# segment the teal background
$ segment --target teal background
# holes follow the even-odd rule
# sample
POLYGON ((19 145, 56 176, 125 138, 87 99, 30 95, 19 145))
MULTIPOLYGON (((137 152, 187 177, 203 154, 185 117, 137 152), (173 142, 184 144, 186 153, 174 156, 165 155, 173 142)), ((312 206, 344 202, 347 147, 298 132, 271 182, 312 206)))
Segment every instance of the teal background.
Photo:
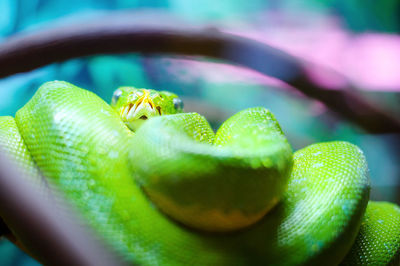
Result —
MULTIPOLYGON (((369 135, 347 122, 342 120, 318 103, 273 85, 268 85, 258 76, 253 73, 215 63, 184 61, 166 57, 144 57, 132 54, 114 56, 110 55, 101 55, 54 64, 26 73, 20 74, 0 80, 0 115, 12 115, 27 102, 42 83, 51 80, 65 80, 95 92, 107 101, 118 86, 127 85, 157 89, 166 89, 180 94, 184 99, 187 110, 194 110, 206 115, 215 128, 226 118, 239 110, 253 106, 265 106, 275 113, 294 148, 298 149, 314 142, 334 140, 346 140, 358 145, 365 151, 369 164, 373 188, 372 198, 399 202, 398 181, 400 176, 399 153, 393 146, 394 136, 389 134, 383 135, 369 135)), ((187 23, 213 25, 232 28, 251 27, 257 30, 263 27, 267 17, 273 13, 284 16, 304 16, 304 20, 312 24, 322 17, 333 17, 338 20, 345 30, 353 33, 372 32, 398 33, 400 29, 399 14, 400 2, 395 0, 374 1, 370 0, 310 0, 306 1, 286 0, 251 0, 219 0, 190 1, 184 0, 60 0, 0 0, 0 42, 12 35, 56 25, 71 23, 96 17, 111 11, 150 11, 167 12, 187 23)), ((0 265, 33 265, 38 264, 5 240, 0 242, 0 265)), ((385 96, 369 93, 369 97, 377 97, 391 105, 400 103, 398 93, 389 93, 382 92, 385 96)))

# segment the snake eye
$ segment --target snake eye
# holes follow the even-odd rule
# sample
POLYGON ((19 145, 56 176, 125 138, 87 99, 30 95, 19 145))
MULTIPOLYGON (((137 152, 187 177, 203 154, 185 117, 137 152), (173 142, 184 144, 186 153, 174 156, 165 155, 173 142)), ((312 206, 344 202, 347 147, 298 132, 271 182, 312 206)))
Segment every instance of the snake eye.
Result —
POLYGON ((122 95, 122 91, 119 89, 118 89, 114 91, 112 99, 112 105, 115 105, 118 101, 121 95, 122 95))
POLYGON ((184 106, 183 101, 179 98, 174 98, 173 100, 174 108, 177 110, 182 110, 184 106))

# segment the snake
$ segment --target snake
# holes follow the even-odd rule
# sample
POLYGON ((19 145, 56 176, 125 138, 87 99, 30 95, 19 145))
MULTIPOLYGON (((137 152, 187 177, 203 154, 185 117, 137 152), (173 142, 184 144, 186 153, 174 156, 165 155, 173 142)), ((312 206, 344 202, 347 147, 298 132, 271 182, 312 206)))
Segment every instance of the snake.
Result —
POLYGON ((109 104, 94 93, 64 81, 51 81, 42 85, 31 99, 14 116, 0 116, 0 146, 29 177, 34 182, 53 187, 63 194, 101 238, 129 264, 148 265, 378 265, 398 265, 400 245, 400 208, 394 203, 369 201, 370 181, 366 159, 360 148, 346 141, 333 141, 312 144, 294 152, 275 116, 263 107, 248 108, 230 117, 214 132, 205 117, 197 113, 184 112, 182 99, 170 92, 128 87, 117 88, 109 104))

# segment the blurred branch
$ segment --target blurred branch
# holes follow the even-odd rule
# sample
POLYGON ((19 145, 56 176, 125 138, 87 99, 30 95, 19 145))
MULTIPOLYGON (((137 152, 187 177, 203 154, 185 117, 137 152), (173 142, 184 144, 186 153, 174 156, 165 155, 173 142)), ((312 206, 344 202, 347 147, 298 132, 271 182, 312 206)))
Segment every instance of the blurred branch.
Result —
POLYGON ((0 198, 0 215, 17 238, 12 235, 8 237, 16 244, 23 248, 45 265, 123 265, 121 261, 91 233, 91 230, 82 224, 77 224, 80 220, 76 215, 58 195, 56 201, 49 200, 49 195, 55 193, 55 191, 51 191, 45 186, 40 189, 34 186, 33 182, 26 182, 33 179, 27 177, 10 161, 4 156, 5 152, 0 152, 0 185, 1 189, 0 198))
POLYGON ((132 52, 189 55, 205 56, 220 59, 256 70, 266 75, 280 79, 299 90, 306 95, 322 102, 333 111, 371 133, 400 133, 400 120, 376 105, 367 101, 353 91, 347 90, 328 90, 313 83, 305 73, 305 65, 310 64, 270 46, 253 40, 221 32, 215 29, 203 29, 186 26, 182 23, 173 25, 163 18, 152 17, 145 20, 121 19, 118 14, 107 16, 100 20, 89 23, 82 23, 45 30, 31 34, 12 37, 0 45, 0 78, 6 76, 31 70, 52 63, 78 57, 99 54, 122 53, 132 52))
POLYGON ((7 234, 11 233, 10 232, 7 226, 1 218, 0 219, 0 238, 6 235, 7 234))

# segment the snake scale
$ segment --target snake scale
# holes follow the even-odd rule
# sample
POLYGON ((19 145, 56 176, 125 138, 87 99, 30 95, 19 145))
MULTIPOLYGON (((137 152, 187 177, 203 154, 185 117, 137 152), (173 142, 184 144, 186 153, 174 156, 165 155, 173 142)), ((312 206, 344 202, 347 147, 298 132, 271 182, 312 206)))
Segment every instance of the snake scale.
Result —
POLYGON ((91 227, 129 263, 144 265, 362 265, 395 265, 399 263, 400 236, 400 208, 395 204, 383 202, 369 202, 369 180, 366 160, 361 150, 356 145, 340 141, 313 144, 294 153, 273 114, 262 107, 245 109, 231 117, 214 133, 206 119, 197 113, 183 113, 181 100, 173 93, 124 87, 115 91, 111 107, 93 93, 63 81, 52 81, 41 86, 31 100, 12 117, 0 117, 0 144, 20 166, 34 178, 39 180, 42 176, 59 190, 77 207, 91 227))

